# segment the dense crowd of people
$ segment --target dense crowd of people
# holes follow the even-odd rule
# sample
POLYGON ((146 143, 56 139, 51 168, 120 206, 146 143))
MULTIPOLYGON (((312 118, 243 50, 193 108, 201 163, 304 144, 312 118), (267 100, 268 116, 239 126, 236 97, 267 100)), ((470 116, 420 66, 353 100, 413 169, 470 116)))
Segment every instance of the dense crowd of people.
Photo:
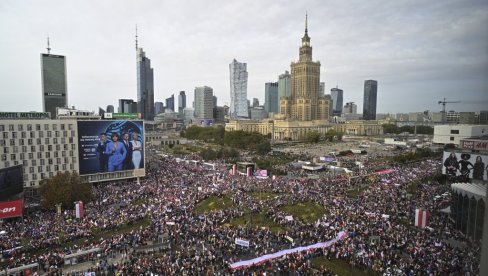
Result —
MULTIPOLYGON (((262 179, 230 174, 223 162, 218 162, 215 172, 199 164, 167 156, 154 160, 147 176, 138 183, 134 181, 100 184, 94 188, 95 201, 86 204, 85 217, 76 220, 72 211, 66 210, 60 214, 50 211, 39 212, 26 216, 21 220, 4 221, 0 228, 6 233, 0 236, 0 250, 9 268, 35 262, 39 263, 42 270, 54 275, 61 274, 65 255, 93 248, 100 248, 97 261, 88 272, 111 275, 118 273, 125 275, 206 275, 246 275, 265 272, 334 275, 325 267, 312 266, 312 259, 319 257, 342 260, 359 269, 368 269, 383 275, 421 275, 475 274, 479 271, 480 243, 466 239, 454 227, 448 216, 438 211, 449 205, 449 186, 440 184, 431 176, 441 171, 441 161, 427 159, 410 164, 391 167, 387 164, 370 163, 366 160, 350 175, 325 174, 315 179, 279 177, 275 179, 262 179), (230 270, 230 264, 293 247, 313 244, 333 239, 341 231, 346 231, 347 237, 328 248, 293 254, 264 263, 235 270, 230 270), (315 222, 307 223, 296 218, 290 220, 282 207, 297 204, 301 202, 313 202, 325 208, 325 214, 315 222), (275 232, 258 225, 234 227, 230 224, 233 219, 249 214, 264 214, 268 220, 280 226, 285 231, 275 232), (228 197, 233 203, 222 210, 200 214, 195 213, 196 204, 211 196, 228 197), (413 227, 415 208, 422 208, 429 211, 428 227, 423 229, 413 227), (141 252, 134 249, 156 243, 162 238, 166 246, 150 252, 141 252), (100 233, 135 225, 130 231, 100 237, 100 233), (277 196, 264 199, 253 196, 255 192, 273 193, 277 196), (250 241, 249 248, 235 244, 236 237, 250 241), (366 188, 360 195, 350 197, 349 190, 366 188), (409 194, 409 184, 418 183, 417 190, 409 194), (108 258, 117 255, 122 256, 117 262, 109 263, 108 258), (378 166, 389 171, 381 174, 374 173, 378 166)), ((354 166, 355 162, 344 157, 343 163, 354 166)))

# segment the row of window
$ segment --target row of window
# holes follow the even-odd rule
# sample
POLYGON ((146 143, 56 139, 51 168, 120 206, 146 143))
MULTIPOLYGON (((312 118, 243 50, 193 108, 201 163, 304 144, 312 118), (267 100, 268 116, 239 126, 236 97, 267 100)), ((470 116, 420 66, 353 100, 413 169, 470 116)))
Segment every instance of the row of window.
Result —
MULTIPOLYGON (((41 145, 42 143, 42 139, 40 138, 32 139, 28 138, 30 139, 21 139, 15 140, 17 139, 10 139, 9 141, 9 145, 14 147, 17 143, 21 146, 26 144, 29 145, 33 145, 35 140, 36 145, 41 145)), ((59 139, 57 138, 48 138, 44 138, 44 144, 51 144, 51 140, 53 145, 54 144, 58 144, 59 141, 62 144, 66 144, 68 140, 68 143, 73 145, 73 137, 69 137, 67 140, 66 137, 63 137, 59 139)), ((6 140, 0 140, 0 146, 6 146, 6 141, 8 140, 4 139, 6 140)))
MULTIPOLYGON (((41 162, 42 163, 45 159, 43 159, 43 157, 47 158, 49 160, 51 160, 51 158, 56 158, 56 160, 61 160, 61 158, 64 158, 66 163, 68 163, 68 156, 66 156, 66 152, 64 151, 63 151, 60 157, 58 152, 54 152, 51 157, 51 152, 46 152, 44 157, 41 152, 37 152, 37 157, 41 162)), ((17 158, 17 154, 10 154, 10 160, 7 160, 8 155, 6 154, 1 154, 0 156, 0 160, 3 161, 18 161, 17 158)), ((37 161, 34 158, 34 154, 32 153, 28 153, 28 160, 32 160, 31 161, 32 165, 35 165, 37 161)), ((71 157, 73 161, 71 162, 76 162, 76 158, 73 151, 69 151, 69 157, 71 157)), ((23 161, 27 161, 26 157, 25 153, 20 153, 19 155, 19 159, 23 161)), ((60 164, 60 161, 56 162, 60 164)), ((5 165, 5 167, 10 167, 6 165, 5 165)), ((16 165, 18 164, 13 164, 16 165)))
MULTIPOLYGON (((71 148, 68 144, 60 145, 62 144, 58 144, 56 145, 38 145, 39 151, 43 153, 46 149, 48 152, 53 151, 54 147, 55 148, 57 152, 62 150, 66 151, 70 149, 72 150, 72 151, 76 149, 76 145, 75 144, 71 144, 71 148)), ((30 147, 23 145, 25 146, 15 146, 15 145, 11 147, 3 147, 2 153, 6 154, 10 153, 11 150, 13 154, 14 153, 18 153, 20 148, 22 153, 33 152, 31 153, 36 152, 36 146, 30 146, 30 147)))
MULTIPOLYGON (((33 131, 35 127, 36 132, 41 130, 41 124, 37 124, 33 125, 31 124, 27 124, 25 129, 29 131, 33 131)), ((59 124, 59 129, 61 130, 65 130, 67 125, 67 130, 73 130, 73 124, 59 124)), ((17 127, 17 131, 23 131, 24 129, 24 124, 18 124, 17 127)), ((15 125, 13 124, 9 124, 8 126, 8 130, 11 131, 15 131, 15 125)), ((44 124, 44 130, 50 130, 50 126, 51 124, 44 124)), ((52 124, 52 131, 53 130, 58 130, 58 124, 52 124)), ((5 125, 0 125, 0 131, 5 131, 5 129, 7 129, 5 125)))
MULTIPOLYGON (((20 137, 16 131, 10 132, 4 131, 1 136, 5 139, 11 138, 15 139, 19 138, 36 138, 35 132, 36 133, 38 133, 38 139, 40 138, 44 138, 44 132, 43 131, 37 132, 32 131, 28 132, 24 131, 20 132, 20 137), (8 134, 10 133, 11 135, 8 134)), ((68 132, 69 131, 65 130, 63 131, 54 131, 54 137, 58 137, 62 134, 63 138, 68 136, 68 132)), ((47 131, 46 136, 50 138, 53 137, 53 131, 47 131)), ((75 131, 72 130, 70 133, 70 136, 73 137, 75 136, 75 131)))

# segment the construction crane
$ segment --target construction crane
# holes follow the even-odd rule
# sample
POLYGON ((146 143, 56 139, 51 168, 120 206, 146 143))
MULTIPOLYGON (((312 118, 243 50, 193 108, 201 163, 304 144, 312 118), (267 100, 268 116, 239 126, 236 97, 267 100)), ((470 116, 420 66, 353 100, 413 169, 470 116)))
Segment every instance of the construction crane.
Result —
POLYGON ((443 98, 443 101, 438 101, 438 104, 442 104, 443 108, 442 106, 442 112, 445 113, 446 111, 446 103, 460 103, 460 101, 446 101, 446 98, 443 98))
POLYGON ((446 103, 460 103, 460 101, 446 101, 446 97, 445 99, 444 97, 442 101, 438 101, 438 104, 442 104, 442 123, 445 123, 446 119, 446 103))

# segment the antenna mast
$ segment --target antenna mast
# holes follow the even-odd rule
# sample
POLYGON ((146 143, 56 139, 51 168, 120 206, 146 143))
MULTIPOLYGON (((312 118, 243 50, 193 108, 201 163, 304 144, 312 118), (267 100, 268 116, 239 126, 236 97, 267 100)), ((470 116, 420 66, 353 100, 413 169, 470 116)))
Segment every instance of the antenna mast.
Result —
POLYGON ((48 37, 47 35, 47 49, 49 55, 50 53, 50 49, 51 51, 50 44, 49 35, 48 37))

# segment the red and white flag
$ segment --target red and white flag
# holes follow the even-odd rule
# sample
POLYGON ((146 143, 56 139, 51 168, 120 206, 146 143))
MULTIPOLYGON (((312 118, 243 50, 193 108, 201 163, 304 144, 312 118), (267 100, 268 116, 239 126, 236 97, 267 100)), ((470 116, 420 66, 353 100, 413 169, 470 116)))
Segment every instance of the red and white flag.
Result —
POLYGON ((251 167, 247 167, 247 176, 250 177, 251 175, 251 167))
POLYGON ((84 209, 83 202, 79 201, 75 203, 75 212, 76 218, 80 219, 84 217, 84 209))
POLYGON ((420 209, 416 209, 415 212, 415 226, 419 227, 420 228, 424 228, 427 226, 428 214, 427 210, 420 209))

